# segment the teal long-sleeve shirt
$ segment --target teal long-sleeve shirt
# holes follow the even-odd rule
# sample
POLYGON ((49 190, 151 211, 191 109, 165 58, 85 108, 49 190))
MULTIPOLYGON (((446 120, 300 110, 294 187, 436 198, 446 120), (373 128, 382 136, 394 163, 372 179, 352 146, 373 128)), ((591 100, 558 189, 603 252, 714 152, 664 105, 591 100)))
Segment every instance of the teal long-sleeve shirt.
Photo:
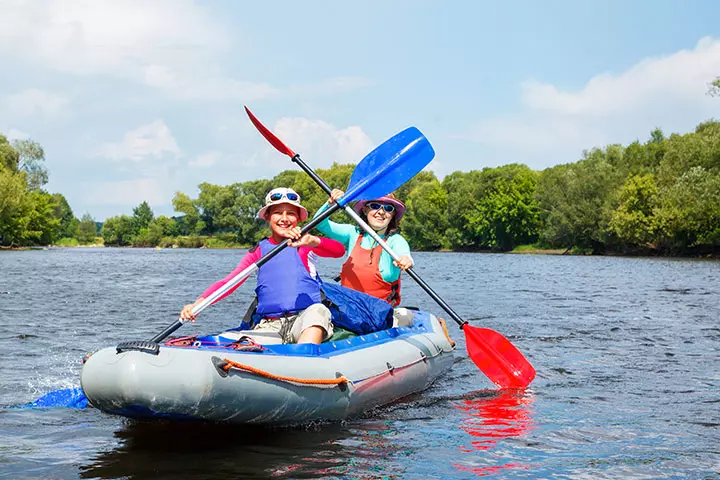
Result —
MULTIPOLYGON (((317 230, 327 237, 338 241, 345 245, 348 255, 349 255, 356 244, 358 237, 363 236, 359 247, 369 250, 377 246, 377 242, 368 234, 364 232, 354 225, 337 223, 326 219, 316 226, 317 230)), ((394 265, 392 257, 384 250, 382 250, 378 265, 381 276, 386 282, 394 282, 400 277, 401 269, 394 265)), ((399 256, 410 255, 410 247, 406 240, 399 234, 394 234, 389 237, 384 239, 394 252, 399 256)), ((313 216, 316 217, 329 207, 326 202, 313 216)))

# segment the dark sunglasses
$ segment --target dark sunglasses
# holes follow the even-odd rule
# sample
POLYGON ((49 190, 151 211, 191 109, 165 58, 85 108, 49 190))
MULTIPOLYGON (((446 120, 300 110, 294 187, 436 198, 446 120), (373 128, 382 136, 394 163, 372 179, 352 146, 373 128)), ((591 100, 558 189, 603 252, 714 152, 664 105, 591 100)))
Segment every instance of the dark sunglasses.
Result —
POLYGON ((377 202, 368 202, 366 205, 372 210, 378 210, 382 208, 388 213, 393 213, 395 210, 395 206, 391 204, 384 204, 377 202))
POLYGON ((292 201, 296 201, 300 198, 297 194, 293 193, 273 193, 270 197, 271 201, 276 201, 280 200, 284 197, 289 200, 292 201))

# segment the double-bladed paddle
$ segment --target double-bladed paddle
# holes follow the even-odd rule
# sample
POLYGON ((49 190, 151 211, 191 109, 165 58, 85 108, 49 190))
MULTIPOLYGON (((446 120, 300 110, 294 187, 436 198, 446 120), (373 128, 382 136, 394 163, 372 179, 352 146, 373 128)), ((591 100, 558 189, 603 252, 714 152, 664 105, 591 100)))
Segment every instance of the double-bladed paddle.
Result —
MULTIPOLYGON (((528 386, 535 377, 535 369, 516 347, 506 338, 499 333, 486 328, 473 327, 464 320, 438 295, 427 285, 412 268, 405 270, 448 314, 458 324, 465 335, 468 354, 481 371, 494 383, 502 388, 523 388, 528 386)), ((288 156, 303 170, 330 196, 331 188, 294 152, 289 148, 257 119, 247 107, 244 107, 251 121, 263 136, 280 152, 288 156)), ((397 262, 400 258, 381 237, 347 204, 350 200, 347 193, 312 222, 313 226, 319 224, 315 220, 328 218, 328 212, 334 212, 340 207, 364 229, 397 262)), ((394 184, 401 185, 421 170, 407 170, 405 165, 398 164, 398 166, 382 177, 383 184, 389 187, 394 184), (391 177, 397 174, 402 181, 393 183, 391 177)), ((372 198, 365 195, 364 199, 376 199, 394 190, 394 188, 378 188, 386 193, 372 198)), ((357 166, 350 181, 350 187, 360 166, 357 166)))
MULTIPOLYGON (((434 151, 428 141, 416 127, 409 127, 391 138, 376 148, 362 159, 353 172, 347 192, 337 203, 302 228, 301 235, 308 233, 319 223, 350 202, 360 200, 368 200, 383 196, 397 188, 421 171, 434 158, 434 151)), ((277 246, 252 265, 236 275, 227 283, 194 307, 191 312, 196 315, 271 259, 287 246, 289 242, 283 242, 277 246)), ((74 407, 86 405, 86 399, 81 388, 76 387, 51 392, 24 407, 74 407)), ((158 355, 160 342, 184 324, 185 320, 180 318, 164 329, 149 341, 129 341, 118 344, 117 349, 118 353, 131 350, 135 350, 158 355)))
MULTIPOLYGON (((344 207, 348 202, 373 199, 387 194, 402 185, 423 169, 434 158, 434 151, 425 136, 416 127, 409 127, 395 135, 373 150, 360 161, 353 172, 347 192, 330 208, 304 226, 301 231, 301 235, 307 234, 317 225, 336 211, 344 207)), ((282 242, 256 262, 236 275, 224 285, 191 309, 195 316, 270 260, 288 245, 288 242, 282 242)), ((159 342, 183 325, 186 320, 179 318, 148 342, 144 341, 123 342, 117 346, 118 353, 128 350, 138 350, 155 354, 159 352, 159 342)))

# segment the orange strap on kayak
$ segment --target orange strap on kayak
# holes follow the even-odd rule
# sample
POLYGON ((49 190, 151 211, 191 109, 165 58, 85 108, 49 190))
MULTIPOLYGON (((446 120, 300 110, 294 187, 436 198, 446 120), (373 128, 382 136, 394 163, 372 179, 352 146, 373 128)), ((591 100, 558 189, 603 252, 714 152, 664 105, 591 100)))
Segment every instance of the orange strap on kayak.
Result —
POLYGON ((339 385, 348 383, 352 383, 344 376, 332 379, 305 379, 276 375, 271 373, 248 365, 238 363, 225 358, 223 360, 228 363, 221 368, 227 372, 230 368, 235 368, 261 376, 277 380, 306 385, 339 385))
POLYGON ((445 320, 442 318, 438 318, 439 322, 441 325, 444 333, 452 348, 453 346, 453 349, 456 345, 456 342, 455 342, 450 338, 448 330, 446 324, 445 320))

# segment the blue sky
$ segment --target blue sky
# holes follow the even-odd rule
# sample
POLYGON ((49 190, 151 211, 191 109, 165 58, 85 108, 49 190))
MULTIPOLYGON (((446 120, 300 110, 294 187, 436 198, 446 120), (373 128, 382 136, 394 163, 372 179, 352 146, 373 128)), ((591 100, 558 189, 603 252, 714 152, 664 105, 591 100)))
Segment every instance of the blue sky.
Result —
POLYGON ((172 214, 171 198, 177 190, 196 197, 199 182, 225 184, 272 176, 295 165, 269 147, 249 123, 242 108, 245 103, 314 169, 336 162, 357 162, 376 145, 411 124, 420 128, 436 149, 436 158, 429 168, 439 175, 518 162, 537 169, 578 160, 586 148, 647 139, 652 128, 661 127, 666 133, 691 131, 700 121, 720 116, 720 99, 706 96, 707 83, 720 73, 720 3, 716 1, 530 1, 496 2, 467 1, 261 2, 168 0, 82 1, 0 0, 0 132, 11 138, 31 138, 44 145, 50 178, 47 190, 64 194, 78 217, 87 212, 100 221, 110 216, 132 213, 132 208, 147 199, 157 214, 172 214))

